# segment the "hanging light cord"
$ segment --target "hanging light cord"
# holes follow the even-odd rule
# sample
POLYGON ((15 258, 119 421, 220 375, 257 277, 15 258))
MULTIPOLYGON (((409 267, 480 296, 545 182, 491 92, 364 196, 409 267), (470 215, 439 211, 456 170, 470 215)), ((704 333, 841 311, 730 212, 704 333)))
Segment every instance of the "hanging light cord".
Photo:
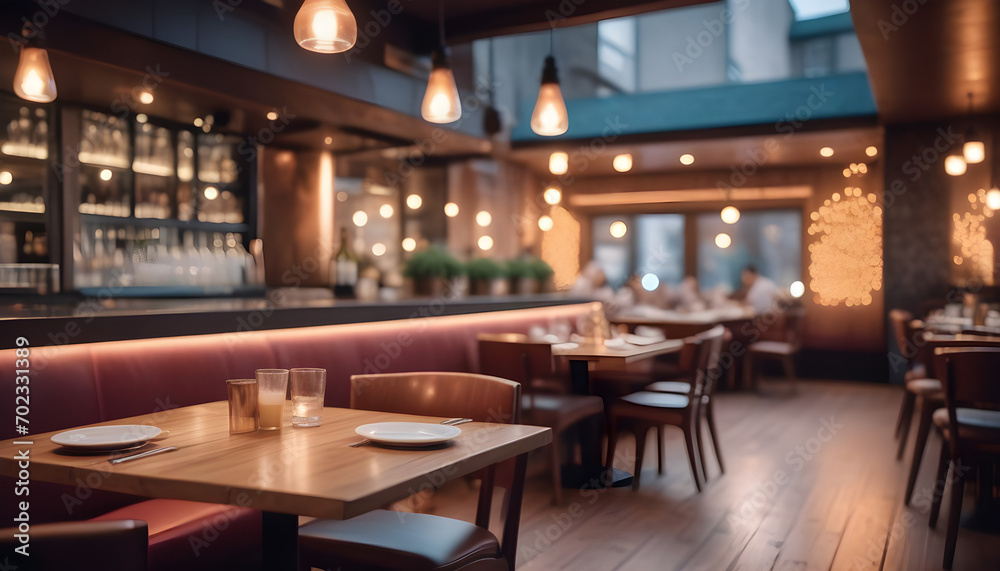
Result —
POLYGON ((494 62, 493 37, 489 38, 488 51, 488 81, 487 92, 489 96, 489 107, 493 105, 494 94, 493 87, 494 83, 493 78, 494 62))
POLYGON ((445 29, 444 6, 444 0, 439 0, 439 35, 440 45, 443 47, 445 44, 445 29))
POLYGON ((554 27, 550 29, 550 56, 554 56, 554 27))

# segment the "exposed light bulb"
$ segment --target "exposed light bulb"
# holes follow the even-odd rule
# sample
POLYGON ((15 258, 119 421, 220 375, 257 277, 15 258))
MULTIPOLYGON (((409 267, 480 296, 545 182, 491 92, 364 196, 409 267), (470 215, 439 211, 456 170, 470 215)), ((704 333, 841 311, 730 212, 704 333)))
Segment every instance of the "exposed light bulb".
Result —
POLYGON ((558 175, 565 174, 568 170, 568 154, 564 152, 558 151, 551 154, 549 160, 549 168, 551 174, 558 175))
POLYGON ((154 100, 154 96, 152 92, 148 91, 144 91, 140 93, 139 98, 140 103, 145 104, 151 104, 154 100))
POLYGON ((722 209, 720 216, 722 221, 728 224, 734 224, 740 219, 741 213, 736 207, 732 206, 727 206, 722 209))
POLYGON ((1000 210, 1000 188, 994 187, 987 192, 985 197, 986 199, 986 206, 992 210, 1000 210))
POLYGON ((822 147, 819 152, 822 157, 832 157, 834 154, 834 149, 830 147, 822 147))
POLYGON ((362 227, 366 225, 368 221, 368 215, 363 211, 358 210, 352 215, 352 220, 355 226, 362 227))
POLYGON ((214 200, 219 197, 219 192, 217 188, 213 186, 209 186, 204 189, 203 194, 207 200, 214 200))
POLYGON ((548 56, 545 61, 539 92, 530 122, 531 130, 540 136, 555 136, 564 134, 568 129, 568 114, 558 81, 554 57, 548 56))
POLYGON ((614 157, 613 162, 613 168, 618 172, 622 172, 622 173, 630 171, 633 165, 633 159, 632 154, 620 154, 614 157))
POLYGON ((382 217, 387 219, 392 217, 394 210, 392 206, 388 204, 383 204, 379 209, 379 213, 382 217))
POLYGON ((345 52, 355 45, 357 37, 357 24, 356 19, 344 0, 306 0, 295 16, 293 27, 294 38, 303 49, 326 54, 345 52))
POLYGON ((409 237, 403 239, 401 244, 403 249, 408 252, 413 252, 416 248, 416 239, 409 237))
POLYGON ((547 215, 542 215, 538 221, 538 225, 539 229, 546 232, 550 230, 554 227, 554 222, 552 218, 547 215))
POLYGON ((952 176, 959 176, 964 175, 967 169, 967 164, 963 156, 959 154, 947 155, 944 162, 944 166, 946 173, 952 176))
POLYGON ((422 204, 422 199, 420 195, 414 194, 409 194, 406 199, 406 205, 411 209, 415 210, 420 208, 422 204))
POLYGON ((625 236, 627 232, 627 225, 622 221, 615 221, 610 225, 609 230, 612 237, 616 238, 620 238, 625 236))
POLYGON ((696 158, 691 154, 682 154, 679 158, 679 160, 682 164, 687 166, 693 164, 696 158))
POLYGON ((485 211, 479 211, 476 216, 476 223, 481 227, 485 227, 490 225, 492 221, 492 217, 490 213, 484 210, 485 211))
POLYGON ((482 251, 487 251, 493 248, 494 242, 492 238, 487 235, 483 235, 485 236, 480 237, 478 241, 478 246, 482 251))
POLYGON ((964 143, 963 148, 963 156, 966 163, 973 164, 981 163, 985 158, 985 145, 983 141, 975 140, 971 140, 964 143))
POLYGON ((731 238, 728 234, 724 233, 719 233, 715 238, 715 245, 721 249, 725 249, 729 247, 732 242, 731 238))
POLYGON ((21 98, 29 101, 41 103, 49 103, 57 98, 57 90, 53 74, 49 62, 47 51, 41 48, 21 47, 19 62, 14 77, 14 91, 21 98))
POLYGON ((377 256, 381 256, 385 254, 387 250, 386 246, 381 243, 376 243, 372 245, 371 251, 373 255, 377 256))
POLYGON ((543 199, 547 204, 552 205, 556 205, 560 203, 562 196, 561 191, 557 188, 553 187, 549 187, 545 189, 543 195, 543 199))
POLYGON ((870 146, 866 148, 866 155, 870 157, 875 157, 878 153, 878 149, 874 146, 870 146))
POLYGON ((459 213, 459 207, 455 202, 450 202, 445 204, 444 209, 444 213, 449 217, 456 217, 459 213))
POLYGON ((453 72, 448 65, 446 54, 444 48, 440 48, 433 53, 433 66, 422 103, 421 110, 421 116, 428 122, 441 124, 454 122, 461 118, 462 112, 458 91, 453 72))

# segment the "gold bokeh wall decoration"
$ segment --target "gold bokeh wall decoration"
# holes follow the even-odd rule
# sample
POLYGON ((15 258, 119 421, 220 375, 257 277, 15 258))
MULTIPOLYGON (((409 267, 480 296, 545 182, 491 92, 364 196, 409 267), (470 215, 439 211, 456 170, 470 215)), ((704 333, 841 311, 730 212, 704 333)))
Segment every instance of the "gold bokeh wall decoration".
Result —
POLYGON ((580 271, 580 257, 581 225, 567 210, 559 206, 553 206, 549 215, 553 221, 552 229, 542 233, 541 258, 553 268, 553 282, 557 289, 566 289, 573 285, 580 271))
MULTIPOLYGON (((835 193, 817 210, 810 214, 811 223, 807 232, 814 240, 808 247, 810 260, 809 265, 810 287, 816 303, 828 306, 866 306, 872 303, 872 292, 881 290, 883 271, 882 231, 882 209, 875 194, 865 193, 858 186, 847 186, 842 193, 835 193)), ((856 174, 865 174, 856 169, 845 169, 845 177, 856 174)))
POLYGON ((993 244, 986 237, 986 220, 994 216, 994 211, 985 205, 987 192, 981 188, 977 193, 969 193, 968 198, 969 207, 966 211, 953 213, 952 254, 952 262, 965 281, 973 280, 989 286, 994 284, 993 268, 994 250, 993 244))

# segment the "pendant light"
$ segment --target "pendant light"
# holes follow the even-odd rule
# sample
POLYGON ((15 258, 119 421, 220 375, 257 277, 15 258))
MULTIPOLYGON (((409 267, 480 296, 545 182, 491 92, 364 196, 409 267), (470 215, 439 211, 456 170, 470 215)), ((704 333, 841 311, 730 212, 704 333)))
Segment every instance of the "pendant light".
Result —
POLYGON ((20 49, 19 63, 15 73, 13 87, 15 92, 20 98, 37 103, 49 103, 57 98, 57 90, 54 78, 49 62, 47 51, 41 48, 23 45, 20 49))
POLYGON ((972 101, 973 95, 970 91, 968 95, 969 101, 969 108, 970 126, 965 136, 965 141, 963 145, 963 157, 966 163, 971 164, 981 163, 985 158, 985 145, 981 137, 977 136, 971 119, 972 113, 972 101))
POLYGON ((305 0, 295 17, 293 25, 293 32, 296 42, 306 50, 327 54, 345 52, 355 45, 357 37, 357 24, 356 19, 344 0, 305 0))
POLYGON ((448 64, 444 30, 444 5, 442 0, 439 3, 439 21, 440 45, 432 54, 432 69, 421 107, 421 116, 428 122, 441 124, 454 122, 461 118, 462 111, 458 91, 453 72, 448 64))
POLYGON ((723 222, 727 224, 735 224, 740 219, 741 213, 737 208, 731 204, 732 199, 731 196, 731 189, 727 189, 726 194, 726 202, 728 205, 723 208, 720 213, 720 217, 723 222))
POLYGON ((543 136, 555 136, 564 134, 568 128, 568 115, 559 84, 557 70, 553 54, 554 34, 554 28, 550 33, 550 55, 546 57, 538 97, 531 118, 530 125, 534 133, 543 136))

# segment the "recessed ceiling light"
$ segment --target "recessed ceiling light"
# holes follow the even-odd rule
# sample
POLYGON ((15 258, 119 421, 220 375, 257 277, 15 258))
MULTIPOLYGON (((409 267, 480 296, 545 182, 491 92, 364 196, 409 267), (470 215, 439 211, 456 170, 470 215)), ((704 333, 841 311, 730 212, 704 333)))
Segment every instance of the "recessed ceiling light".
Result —
POLYGON ((822 147, 819 152, 822 157, 832 157, 834 154, 834 149, 830 147, 822 147))
POLYGON ((274 111, 269 111, 266 115, 267 119, 271 121, 277 120, 278 118, 278 113, 274 111))
POLYGON ((684 165, 691 165, 696 160, 692 154, 683 154, 679 157, 679 161, 684 165))
POLYGON ((624 173, 630 171, 633 165, 633 159, 632 154, 620 154, 614 157, 613 162, 613 167, 616 171, 624 173))

